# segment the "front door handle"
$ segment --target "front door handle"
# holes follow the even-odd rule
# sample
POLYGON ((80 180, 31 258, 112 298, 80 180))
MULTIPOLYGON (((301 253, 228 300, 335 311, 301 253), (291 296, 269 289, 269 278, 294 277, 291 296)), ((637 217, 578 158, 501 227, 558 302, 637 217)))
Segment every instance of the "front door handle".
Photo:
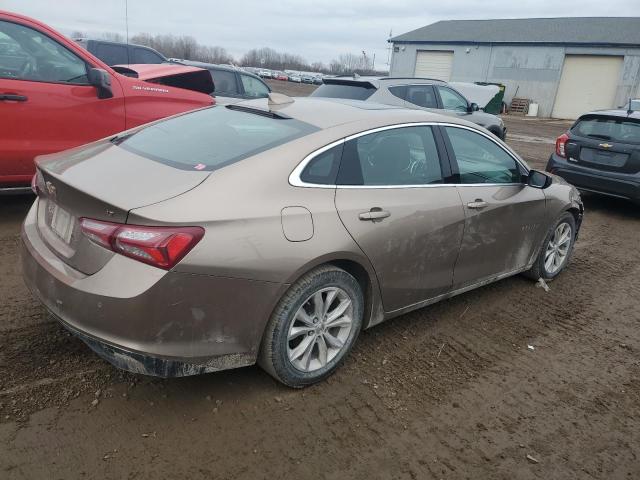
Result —
POLYGON ((392 214, 388 211, 384 210, 379 207, 374 207, 369 210, 370 211, 359 213, 359 219, 365 221, 380 221, 385 218, 389 217, 392 214))
POLYGON ((10 101, 23 102, 28 100, 28 97, 24 96, 25 95, 11 94, 0 94, 0 100, 5 101, 10 101))
POLYGON ((475 201, 467 203, 467 207, 471 209, 482 209, 488 206, 488 203, 484 201, 481 199, 476 199, 475 201))

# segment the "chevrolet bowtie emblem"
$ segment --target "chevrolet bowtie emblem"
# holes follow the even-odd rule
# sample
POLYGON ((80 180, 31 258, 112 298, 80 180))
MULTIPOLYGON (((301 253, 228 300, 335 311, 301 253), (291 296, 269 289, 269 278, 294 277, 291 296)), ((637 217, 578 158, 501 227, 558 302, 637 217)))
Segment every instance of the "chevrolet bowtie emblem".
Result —
POLYGON ((604 148, 611 148, 613 145, 607 143, 603 143, 598 145, 601 147, 604 148))

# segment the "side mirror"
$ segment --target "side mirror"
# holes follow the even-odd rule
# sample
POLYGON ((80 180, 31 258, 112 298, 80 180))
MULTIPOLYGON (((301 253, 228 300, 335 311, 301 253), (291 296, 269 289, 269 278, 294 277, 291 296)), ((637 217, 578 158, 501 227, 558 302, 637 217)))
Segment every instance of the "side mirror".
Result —
POLYGON ((475 103, 470 103, 467 108, 467 112, 470 113, 477 111, 479 111, 479 106, 475 103))
POLYGON ((547 174, 543 172, 535 170, 531 170, 528 175, 526 179, 526 184, 534 188, 543 189, 547 188, 552 182, 552 178, 547 174))
POLYGON ((113 98, 113 93, 111 87, 111 79, 109 74, 105 70, 96 68, 91 68, 88 70, 87 77, 90 85, 96 87, 97 91, 97 95, 99 99, 113 98))

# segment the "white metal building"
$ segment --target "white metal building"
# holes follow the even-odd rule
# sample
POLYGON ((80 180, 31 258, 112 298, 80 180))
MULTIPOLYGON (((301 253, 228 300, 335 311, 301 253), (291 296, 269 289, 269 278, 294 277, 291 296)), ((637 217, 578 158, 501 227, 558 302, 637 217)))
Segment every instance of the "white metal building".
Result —
POLYGON ((592 17, 588 18, 554 18, 441 21, 390 39, 393 44, 390 76, 410 76, 436 78, 448 81, 477 82, 494 82, 506 85, 505 98, 508 103, 515 96, 528 98, 539 105, 539 116, 571 119, 589 110, 622 106, 632 97, 640 98, 640 17, 592 17))

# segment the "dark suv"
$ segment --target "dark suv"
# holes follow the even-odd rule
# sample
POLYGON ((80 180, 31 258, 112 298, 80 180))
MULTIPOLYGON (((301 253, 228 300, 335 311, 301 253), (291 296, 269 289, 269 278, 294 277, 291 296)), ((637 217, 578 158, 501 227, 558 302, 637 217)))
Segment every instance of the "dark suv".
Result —
POLYGON ((567 132, 558 137, 555 150, 548 162, 546 170, 562 177, 581 190, 628 199, 640 204, 640 112, 630 110, 634 106, 631 102, 628 109, 596 111, 582 115, 567 132))
POLYGON ((100 40, 84 39, 73 39, 76 43, 110 66, 118 65, 139 64, 159 64, 168 62, 167 58, 157 51, 147 46, 100 40))

